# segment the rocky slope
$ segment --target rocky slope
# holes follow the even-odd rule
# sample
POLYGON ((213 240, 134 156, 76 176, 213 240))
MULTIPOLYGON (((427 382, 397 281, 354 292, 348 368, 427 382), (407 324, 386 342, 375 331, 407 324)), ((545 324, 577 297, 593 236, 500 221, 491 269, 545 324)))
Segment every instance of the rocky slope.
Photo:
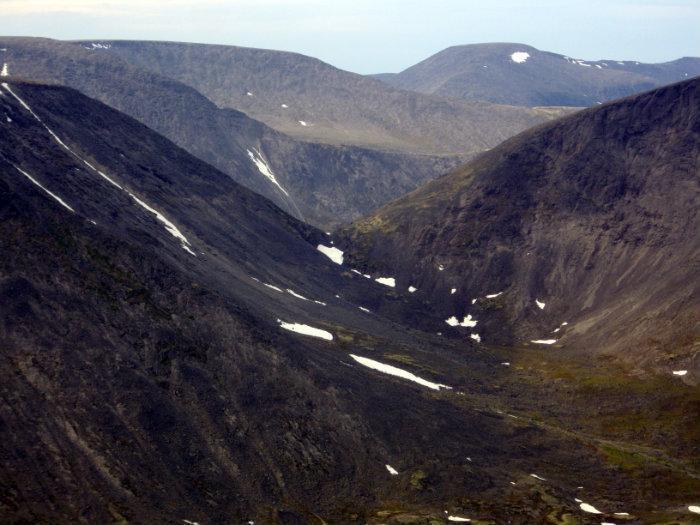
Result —
POLYGON ((666 370, 687 370, 686 380, 699 381, 700 282, 697 277, 700 251, 700 168, 700 80, 696 79, 604 105, 521 134, 457 170, 388 205, 344 230, 351 260, 361 268, 395 275, 402 288, 413 284, 433 303, 437 317, 473 315, 482 340, 505 343, 540 340, 593 353, 610 353, 641 366, 659 366, 666 370))
POLYGON ((487 103, 453 100, 394 89, 375 79, 340 70, 319 60, 294 53, 239 47, 165 42, 111 41, 106 52, 116 54, 130 63, 192 86, 221 107, 235 108, 283 132, 302 139, 345 145, 350 144, 375 148, 437 154, 454 154, 471 155, 491 147, 522 130, 558 115, 558 111, 524 109, 487 103))
POLYGON ((577 59, 515 43, 493 43, 450 47, 396 74, 376 75, 379 79, 394 87, 440 96, 524 106, 590 106, 700 75, 700 58, 687 57, 665 63, 649 64, 634 61, 602 60, 594 61, 577 59))
POLYGON ((618 519, 629 523, 690 522, 699 490, 696 422, 697 392, 678 382, 658 388, 664 377, 643 381, 613 364, 566 353, 551 358, 537 351, 476 345, 422 331, 401 322, 399 305, 421 303, 420 297, 354 273, 347 264, 336 265, 316 248, 334 240, 297 220, 136 121, 73 90, 11 80, 0 85, 0 340, 0 520, 4 523, 319 523, 449 523, 449 517, 481 523, 596 523, 618 519), (624 421, 644 421, 644 432, 624 421))
POLYGON ((233 109, 221 109, 193 88, 125 62, 109 49, 45 39, 15 38, 0 38, 0 63, 5 64, 10 75, 71 86, 128 114, 169 138, 195 155, 225 172, 238 182, 269 198, 291 214, 326 229, 364 214, 456 166, 461 156, 440 156, 387 152, 351 146, 332 146, 294 140, 233 109))

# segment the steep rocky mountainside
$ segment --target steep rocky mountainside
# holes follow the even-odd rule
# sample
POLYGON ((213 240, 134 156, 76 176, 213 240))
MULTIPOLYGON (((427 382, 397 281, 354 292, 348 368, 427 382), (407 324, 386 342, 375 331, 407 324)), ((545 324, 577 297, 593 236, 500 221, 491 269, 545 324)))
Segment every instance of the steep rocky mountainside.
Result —
MULTIPOLYGON (((427 153, 472 155, 491 147, 522 130, 561 114, 559 110, 537 110, 474 102, 447 99, 394 89, 375 79, 340 70, 319 60, 294 53, 241 47, 164 42, 113 41, 103 43, 111 47, 103 52, 117 54, 132 64, 145 68, 193 87, 220 106, 238 109, 276 129, 302 139, 338 144, 351 144, 375 148, 427 153)), ((85 47, 93 44, 83 41, 85 47)))
POLYGON ((515 43, 493 43, 450 47, 396 74, 380 74, 375 77, 394 87, 434 95, 531 107, 540 106, 590 106, 700 75, 700 58, 688 57, 665 63, 647 64, 634 61, 605 60, 593 61, 577 59, 515 43))
POLYGON ((552 356, 534 349, 496 347, 420 331, 401 320, 402 305, 423 303, 419 296, 352 271, 331 248, 334 239, 297 220, 135 120, 72 89, 10 80, 0 85, 0 275, 0 521, 11 524, 136 523, 370 523, 449 523, 456 519, 491 524, 599 523, 604 519, 630 523, 689 522, 700 490, 697 417, 698 389, 660 376, 641 380, 628 369, 594 358, 579 359, 565 349, 552 356), (321 243, 335 262, 318 250, 321 243))
POLYGON ((62 84, 75 88, 132 116, 229 175, 235 180, 272 200, 288 212, 308 222, 327 229, 360 216, 434 178, 460 163, 461 156, 440 157, 416 154, 386 152, 350 146, 332 146, 294 140, 235 110, 220 108, 191 87, 126 63, 108 49, 98 47, 87 49, 82 45, 46 39, 22 38, 0 38, 0 63, 6 64, 10 76, 62 84))
POLYGON ((388 205, 343 231, 351 260, 361 268, 395 275, 402 288, 413 284, 433 303, 437 317, 472 315, 478 322, 481 340, 504 343, 539 340, 592 353, 612 353, 633 363, 687 371, 686 380, 700 380, 700 282, 698 278, 700 239, 700 78, 591 109, 521 134, 457 170, 388 205))

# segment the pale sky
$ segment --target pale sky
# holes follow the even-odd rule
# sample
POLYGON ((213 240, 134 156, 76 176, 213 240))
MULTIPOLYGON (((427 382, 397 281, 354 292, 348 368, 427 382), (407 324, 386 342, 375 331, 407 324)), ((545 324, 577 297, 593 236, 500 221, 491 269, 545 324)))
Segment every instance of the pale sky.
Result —
POLYGON ((687 56, 700 56, 700 0, 562 0, 556 1, 490 0, 110 0, 0 0, 0 35, 43 36, 62 39, 134 39, 179 41, 226 44, 294 51, 319 58, 338 67, 360 73, 397 72, 451 45, 486 42, 515 42, 529 44, 541 49, 590 60, 611 59, 656 62, 687 56))

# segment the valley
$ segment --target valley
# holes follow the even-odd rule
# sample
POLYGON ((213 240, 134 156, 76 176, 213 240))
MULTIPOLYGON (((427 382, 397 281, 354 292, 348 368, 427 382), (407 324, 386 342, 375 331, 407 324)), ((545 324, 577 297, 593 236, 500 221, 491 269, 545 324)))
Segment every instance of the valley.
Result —
MULTIPOLYGON (((227 3, 44 3, 12 3, 0 7, 7 28, 23 16, 112 22, 127 14, 149 31, 81 31, 51 33, 55 38, 0 35, 0 522, 4 524, 240 525, 700 525, 700 58, 688 57, 657 63, 632 60, 584 60, 512 42, 453 45, 398 73, 358 74, 305 54, 257 47, 161 40, 164 34, 184 39, 195 26, 212 32, 199 41, 243 42, 249 9, 276 21, 270 37, 282 35, 304 6, 296 2, 227 3), (184 9, 190 21, 175 32, 167 29, 184 9)), ((448 25, 430 27, 424 5, 417 23, 402 18, 417 7, 406 3, 392 17, 381 47, 362 59, 370 65, 384 52, 407 58, 418 49, 407 45, 441 29, 438 50, 447 42, 448 25)), ((314 3, 312 21, 294 28, 291 49, 320 49, 319 31, 328 26, 344 52, 353 52, 369 21, 339 16, 322 23, 327 4, 314 3)), ((453 15, 460 6, 434 8, 476 34, 483 28, 453 15)), ((375 4, 363 15, 381 21, 385 5, 375 4)))

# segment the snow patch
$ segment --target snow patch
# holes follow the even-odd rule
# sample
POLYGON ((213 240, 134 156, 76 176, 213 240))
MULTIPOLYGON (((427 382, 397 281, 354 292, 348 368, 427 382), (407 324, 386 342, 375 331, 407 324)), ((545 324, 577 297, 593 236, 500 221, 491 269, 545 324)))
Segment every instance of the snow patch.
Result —
POLYGON ((411 285, 411 286, 408 287, 408 289, 409 293, 413 293, 417 291, 417 288, 411 285))
POLYGON ((397 470, 390 465, 388 464, 385 465, 385 466, 390 475, 395 476, 399 474, 397 470))
POLYGON ((259 171, 263 175, 267 178, 274 184, 287 196, 289 196, 288 192, 280 185, 266 160, 264 158, 260 150, 253 148, 253 151, 247 149, 248 155, 259 171))
POLYGON ((545 303, 540 301, 536 299, 535 302, 537 306, 541 309, 544 309, 545 307, 545 303))
POLYGON ((448 515, 447 520, 453 522, 469 522, 472 520, 470 519, 457 516, 449 515, 448 515))
POLYGON ((0 77, 7 77, 9 74, 8 64, 7 63, 3 63, 2 71, 1 69, 0 72, 0 77))
POLYGON ((700 506, 692 505, 688 506, 688 508, 689 512, 700 514, 700 506))
POLYGON ((370 310, 362 306, 358 306, 358 308, 362 311, 367 313, 371 313, 370 310))
POLYGON ((335 247, 331 247, 319 244, 316 249, 325 255, 332 261, 337 264, 342 265, 343 263, 343 254, 344 252, 335 247))
POLYGON ((504 292, 503 291, 493 294, 486 295, 485 298, 490 299, 496 298, 503 294, 504 292))
POLYGON ((530 54, 526 52, 520 51, 516 52, 515 52, 510 55, 511 60, 516 63, 524 63, 530 58, 530 54))
POLYGON ((452 389, 449 386, 428 381, 415 375, 412 373, 402 369, 389 365, 367 358, 351 354, 350 357, 360 364, 383 373, 409 380, 418 384, 434 390, 447 389, 452 389))
POLYGON ((542 477, 538 476, 538 475, 533 473, 529 475, 534 478, 542 481, 546 481, 546 479, 542 477))
POLYGON ((471 333, 473 334, 470 334, 470 338, 474 340, 479 343, 480 341, 481 343, 481 338, 479 334, 475 333, 471 333))
POLYGON ((461 323, 455 316, 453 316, 444 321, 449 325, 452 326, 473 327, 477 325, 478 321, 472 318, 471 314, 467 314, 461 323))
POLYGON ((684 376, 686 375, 688 371, 686 370, 676 370, 678 371, 673 371, 673 374, 679 376, 684 376))
POLYGON ((108 50, 106 49, 111 49, 111 44, 93 43, 91 43, 91 48, 94 49, 103 49, 108 50))
POLYGON ((395 287, 396 283, 395 282, 395 278, 391 277, 379 277, 375 279, 375 281, 386 286, 393 287, 395 287))
POLYGON ((308 123, 306 121, 300 120, 298 121, 301 126, 306 127, 308 126, 308 123))
POLYGON ((456 288, 452 288, 450 292, 451 294, 455 294, 457 290, 456 288))
POLYGON ((597 514, 602 514, 602 512, 601 512, 593 506, 587 503, 582 503, 579 504, 581 510, 588 513, 597 514))
POLYGON ((539 339, 537 340, 531 340, 531 343, 549 345, 553 344, 557 342, 557 339, 539 339))
POLYGON ((290 323, 284 322, 278 319, 278 322, 281 328, 300 334, 319 338, 330 341, 333 341, 333 336, 330 332, 304 324, 296 323, 290 323))

